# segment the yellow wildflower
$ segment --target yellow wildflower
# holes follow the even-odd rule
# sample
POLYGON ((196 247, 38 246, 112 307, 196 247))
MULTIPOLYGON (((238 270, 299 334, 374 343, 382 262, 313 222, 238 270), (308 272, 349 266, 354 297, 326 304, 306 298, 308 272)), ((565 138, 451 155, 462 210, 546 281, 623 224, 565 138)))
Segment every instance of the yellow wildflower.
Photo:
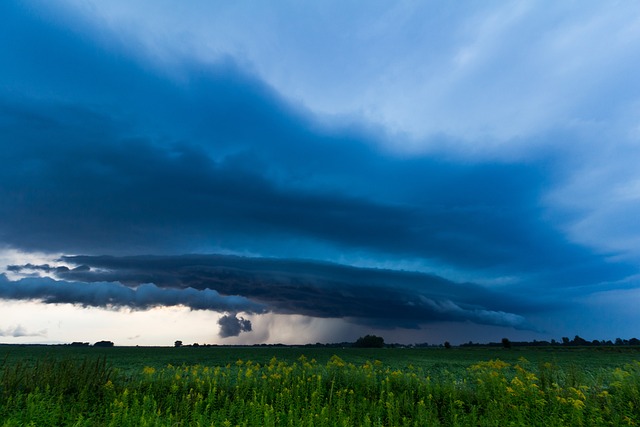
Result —
POLYGON ((571 402, 574 408, 577 409, 583 409, 585 406, 584 402, 582 400, 576 399, 571 399, 571 402))

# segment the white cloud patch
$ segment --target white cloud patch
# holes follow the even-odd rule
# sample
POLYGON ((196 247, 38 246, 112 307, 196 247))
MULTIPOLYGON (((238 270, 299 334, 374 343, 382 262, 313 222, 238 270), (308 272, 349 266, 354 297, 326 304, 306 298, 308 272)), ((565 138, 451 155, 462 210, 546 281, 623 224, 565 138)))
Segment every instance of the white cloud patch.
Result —
POLYGON ((0 327, 0 337, 12 337, 16 338, 23 337, 47 337, 47 330, 43 329, 39 331, 31 331, 27 330, 24 326, 20 325, 13 325, 15 326, 4 327, 6 328, 0 327))
MULTIPOLYGON (((4 272, 8 279, 13 280, 17 280, 25 277, 25 274, 7 269, 8 266, 19 264, 22 265, 26 264, 39 265, 43 265, 45 264, 54 267, 59 264, 56 260, 60 258, 61 254, 52 254, 34 251, 22 251, 14 248, 6 247, 0 247, 0 273, 4 272)), ((39 276, 43 275, 41 271, 32 271, 28 272, 39 276)))

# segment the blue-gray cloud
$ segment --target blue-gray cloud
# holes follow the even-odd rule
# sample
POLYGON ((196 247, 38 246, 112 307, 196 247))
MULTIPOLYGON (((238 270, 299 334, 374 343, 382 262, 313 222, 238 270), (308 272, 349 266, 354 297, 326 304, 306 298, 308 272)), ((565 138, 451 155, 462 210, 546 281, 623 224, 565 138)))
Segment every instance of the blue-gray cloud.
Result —
POLYGON ((100 282, 90 283, 58 281, 50 278, 26 278, 15 281, 8 280, 5 275, 0 275, 0 298, 15 300, 35 300, 50 304, 70 304, 117 309, 125 307, 142 310, 161 306, 173 306, 182 305, 197 310, 230 311, 243 311, 251 313, 260 313, 265 311, 265 307, 240 296, 223 296, 214 290, 208 289, 197 290, 189 287, 181 289, 163 289, 149 283, 140 284, 134 288, 113 282, 100 282))
MULTIPOLYGON (((383 328, 418 328, 426 324, 441 321, 470 321, 478 324, 508 326, 523 329, 535 328, 525 319, 526 313, 545 311, 541 304, 507 292, 496 293, 474 284, 453 282, 430 274, 389 270, 359 268, 336 264, 309 261, 213 255, 185 255, 181 256, 74 256, 61 258, 66 266, 33 265, 9 266, 10 271, 24 274, 42 272, 54 275, 60 282, 49 279, 21 279, 16 289, 26 289, 24 294, 10 295, 10 285, 2 296, 21 299, 28 295, 45 293, 47 284, 61 290, 67 300, 51 297, 44 302, 86 303, 93 300, 97 291, 102 299, 92 305, 120 304, 137 308, 145 308, 135 293, 144 288, 159 294, 165 292, 172 297, 209 291, 222 295, 239 295, 246 299, 235 308, 221 305, 210 309, 220 311, 239 312, 244 304, 246 312, 257 312, 256 306, 277 314, 295 314, 323 318, 341 318, 354 323, 383 328), (26 288, 23 284, 28 280, 44 285, 37 293, 26 288), (107 289, 123 295, 114 299, 107 289), (255 306, 248 305, 248 301, 253 301, 255 306)), ((234 331, 251 326, 232 314, 225 317, 221 325, 223 336, 239 335, 224 333, 225 327, 234 331)))
POLYGON ((229 337, 236 336, 243 332, 249 332, 252 330, 252 326, 251 321, 242 317, 238 317, 234 312, 234 314, 224 315, 217 321, 220 327, 219 334, 220 337, 225 338, 229 337))
MULTIPOLYGON (((520 277, 526 282, 517 290, 526 295, 554 287, 575 287, 619 280, 638 270, 632 266, 607 261, 606 256, 569 242, 549 219, 541 200, 561 171, 561 153, 547 147, 525 162, 472 161, 437 155, 407 158, 395 156, 378 147, 386 134, 357 124, 329 127, 320 125, 308 111, 285 102, 272 88, 228 58, 209 65, 188 59, 170 72, 148 63, 114 37, 99 37, 76 22, 62 27, 59 17, 36 16, 15 2, 2 2, 0 13, 8 24, 0 28, 0 106, 0 200, 0 243, 25 250, 94 254, 181 253, 210 247, 280 256, 331 257, 356 251, 378 261, 390 258, 425 259, 454 268, 520 277)), ((324 313, 313 307, 313 286, 298 295, 293 287, 285 299, 272 292, 262 299, 281 312, 337 317, 368 318, 375 307, 383 320, 414 325, 421 316, 437 320, 439 310, 448 320, 459 307, 464 314, 457 319, 487 322, 497 313, 521 313, 504 304, 494 304, 474 286, 466 298, 464 291, 433 299, 429 292, 421 298, 405 300, 405 292, 385 284, 370 300, 359 294, 348 313, 341 304, 326 304, 324 313), (384 296, 398 303, 379 306, 384 296)), ((325 296, 340 300, 354 287, 345 280, 340 288, 330 287, 325 296)), ((258 299, 264 287, 243 284, 240 295, 258 299)), ((234 291, 220 282, 220 293, 234 291)))

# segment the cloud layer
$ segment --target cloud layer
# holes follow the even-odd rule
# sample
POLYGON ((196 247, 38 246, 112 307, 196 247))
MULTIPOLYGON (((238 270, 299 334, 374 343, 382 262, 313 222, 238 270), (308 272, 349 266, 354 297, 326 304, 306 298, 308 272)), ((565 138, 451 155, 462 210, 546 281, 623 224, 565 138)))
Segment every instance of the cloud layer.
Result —
POLYGON ((575 15, 564 6, 547 7, 525 2, 514 5, 477 5, 460 13, 457 4, 434 10, 432 5, 378 4, 362 11, 360 5, 318 5, 313 12, 280 6, 259 11, 201 3, 176 15, 142 2, 65 3, 60 9, 35 1, 0 3, 0 60, 0 248, 29 252, 89 255, 63 258, 66 267, 16 265, 13 269, 46 272, 59 278, 0 279, 1 297, 104 306, 148 307, 177 304, 227 313, 220 324, 223 336, 251 328, 237 313, 275 313, 346 319, 366 325, 413 328, 428 322, 449 321, 528 327, 527 318, 597 292, 637 288, 640 194, 638 182, 640 89, 633 76, 640 74, 640 58, 631 47, 639 42, 638 12, 591 4, 575 15), (321 260, 373 266, 412 266, 435 275, 322 264, 321 260), (261 256, 252 258, 177 256, 181 254, 218 252, 261 256), (130 256, 149 253, 166 255, 160 258, 130 256), (251 33, 240 22, 255 24, 251 33))
POLYGON ((6 3, 2 7, 14 26, 4 29, 0 52, 12 65, 2 69, 2 80, 13 84, 0 88, 0 128, 7 146, 2 150, 0 236, 5 244, 23 249, 70 253, 167 253, 224 250, 271 255, 334 259, 346 251, 376 258, 423 259, 434 265, 485 271, 495 275, 537 275, 536 280, 557 284, 566 281, 565 270, 576 284, 618 279, 629 273, 630 267, 609 265, 599 255, 566 241, 564 234, 545 219, 548 213, 541 201, 549 187, 557 154, 550 150, 521 163, 460 161, 445 157, 398 157, 378 148, 379 137, 357 124, 332 129, 318 125, 307 111, 294 109, 265 84, 239 68, 231 58, 212 64, 183 62, 178 80, 143 65, 133 53, 115 54, 124 47, 114 40, 80 36, 77 22, 67 31, 26 13, 20 6, 6 3), (52 64, 46 73, 34 66, 34 61, 52 64), (14 48, 19 44, 32 55, 18 55, 14 48))
POLYGON ((458 284, 430 274, 350 267, 335 264, 306 261, 228 256, 189 255, 185 256, 165 256, 99 257, 83 256, 65 257, 61 260, 76 268, 41 265, 10 266, 10 270, 23 273, 42 271, 53 274, 62 281, 50 279, 23 279, 12 287, 7 282, 7 291, 1 294, 6 298, 23 298, 30 295, 37 295, 46 302, 65 302, 96 305, 123 305, 135 308, 144 308, 161 303, 167 305, 179 303, 195 308, 205 308, 205 293, 213 293, 215 303, 210 305, 211 310, 233 312, 220 320, 221 336, 233 336, 244 330, 251 330, 251 323, 234 315, 239 311, 257 313, 268 311, 279 314, 292 314, 323 318, 337 318, 378 328, 418 328, 426 324, 441 321, 470 321, 474 323, 532 329, 521 313, 541 310, 535 303, 506 293, 499 294, 473 284, 458 284), (59 294, 44 296, 48 287, 61 289, 59 294), (33 282, 42 287, 35 291, 27 286, 33 282), (239 295, 243 297, 222 297, 218 295, 239 295))
POLYGON ((153 284, 145 283, 132 288, 113 282, 109 283, 103 282, 90 283, 57 281, 50 278, 27 278, 16 281, 10 281, 4 275, 0 275, 0 299, 35 300, 50 304, 70 303, 86 306, 110 308, 118 308, 127 307, 137 309, 147 309, 159 306, 170 306, 183 305, 193 309, 202 310, 227 311, 244 311, 252 313, 264 312, 264 307, 239 296, 222 296, 212 289, 197 290, 192 288, 180 289, 162 289, 153 284))

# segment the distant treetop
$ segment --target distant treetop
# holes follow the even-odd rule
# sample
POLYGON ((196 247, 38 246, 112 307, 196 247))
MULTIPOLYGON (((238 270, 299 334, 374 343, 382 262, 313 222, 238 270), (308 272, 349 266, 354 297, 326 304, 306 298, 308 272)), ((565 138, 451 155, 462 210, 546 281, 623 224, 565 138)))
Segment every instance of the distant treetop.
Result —
POLYGON ((354 347, 365 348, 380 348, 384 347, 384 338, 373 335, 366 335, 366 336, 358 338, 354 344, 354 347))

